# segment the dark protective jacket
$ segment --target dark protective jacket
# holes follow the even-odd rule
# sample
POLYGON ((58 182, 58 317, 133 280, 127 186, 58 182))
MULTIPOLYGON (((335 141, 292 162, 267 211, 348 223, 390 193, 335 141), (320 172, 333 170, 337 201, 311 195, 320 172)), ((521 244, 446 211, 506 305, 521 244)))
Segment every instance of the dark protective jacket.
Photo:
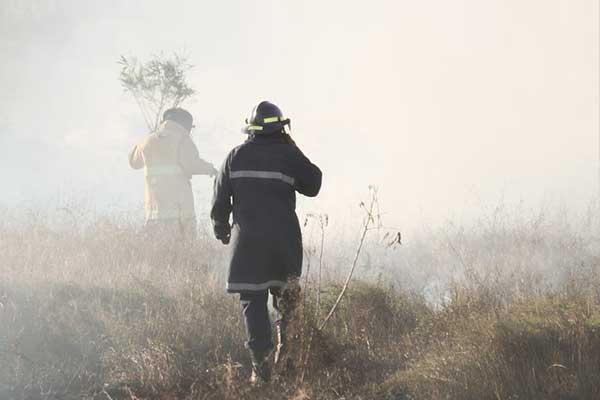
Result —
POLYGON ((214 193, 211 214, 215 234, 218 239, 224 238, 231 234, 231 246, 229 272, 227 287, 228 292, 250 292, 285 286, 288 279, 301 276, 303 251, 300 225, 295 211, 296 201, 296 191, 307 196, 314 197, 320 191, 322 175, 320 169, 309 161, 288 136, 279 133, 267 136, 253 135, 243 144, 233 149, 226 158, 215 180, 214 193), (233 210, 232 226, 230 226, 230 214, 233 210))

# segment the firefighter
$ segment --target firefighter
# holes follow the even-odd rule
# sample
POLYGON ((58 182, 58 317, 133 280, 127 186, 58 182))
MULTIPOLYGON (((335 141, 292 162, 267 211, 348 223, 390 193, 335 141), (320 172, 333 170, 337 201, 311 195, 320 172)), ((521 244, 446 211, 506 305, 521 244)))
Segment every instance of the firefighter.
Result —
POLYGON ((296 286, 301 273, 303 252, 300 226, 295 210, 297 192, 310 197, 316 196, 320 190, 322 177, 320 169, 309 160, 295 144, 286 129, 290 123, 276 105, 264 100, 254 108, 243 130, 248 136, 245 142, 231 151, 225 160, 215 180, 211 217, 216 238, 224 244, 231 242, 231 250, 227 288, 229 293, 239 293, 247 335, 245 346, 249 349, 252 362, 252 373, 251 382, 260 384, 270 380, 269 356, 274 346, 267 304, 269 291, 277 298, 292 286, 296 286), (229 214, 234 214, 231 223, 229 214))
POLYGON ((163 120, 158 130, 149 135, 133 148, 129 155, 130 166, 135 169, 145 168, 145 220, 147 233, 171 237, 175 236, 194 237, 196 230, 196 220, 191 182, 192 175, 216 175, 217 171, 212 164, 203 160, 199 157, 198 151, 190 135, 193 128, 193 116, 187 111, 180 108, 172 108, 165 111, 163 115, 163 120))

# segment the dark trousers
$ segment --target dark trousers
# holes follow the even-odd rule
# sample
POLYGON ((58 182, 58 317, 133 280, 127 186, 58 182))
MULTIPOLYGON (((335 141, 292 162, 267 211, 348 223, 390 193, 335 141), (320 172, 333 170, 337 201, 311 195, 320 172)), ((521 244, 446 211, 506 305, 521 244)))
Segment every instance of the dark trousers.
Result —
POLYGON ((255 351, 267 351, 273 348, 273 338, 271 325, 267 303, 268 303, 268 291, 263 291, 240 293, 240 298, 247 336, 247 340, 245 344, 246 348, 255 351))

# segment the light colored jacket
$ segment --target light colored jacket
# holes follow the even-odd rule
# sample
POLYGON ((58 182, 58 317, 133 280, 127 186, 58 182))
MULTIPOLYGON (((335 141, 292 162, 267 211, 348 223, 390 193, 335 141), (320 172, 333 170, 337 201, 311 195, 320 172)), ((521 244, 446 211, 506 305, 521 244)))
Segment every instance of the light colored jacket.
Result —
POLYGON ((162 124, 158 130, 148 136, 132 149, 129 155, 129 162, 132 168, 145 170, 145 218, 146 222, 158 220, 181 220, 195 219, 194 202, 190 179, 194 175, 215 175, 217 171, 213 165, 203 160, 199 156, 198 151, 187 130, 176 122, 168 120, 162 124))

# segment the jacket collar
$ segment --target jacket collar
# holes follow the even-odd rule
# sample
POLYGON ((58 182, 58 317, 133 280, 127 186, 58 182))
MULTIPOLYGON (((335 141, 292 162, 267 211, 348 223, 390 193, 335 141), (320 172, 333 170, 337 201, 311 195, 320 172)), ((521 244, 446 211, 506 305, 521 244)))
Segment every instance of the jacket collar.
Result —
POLYGON ((247 142, 255 143, 260 144, 285 143, 285 139, 279 132, 274 134, 266 134, 249 135, 247 142))
POLYGON ((157 131, 158 136, 162 137, 167 136, 172 133, 176 133, 185 134, 189 132, 180 124, 174 121, 171 120, 167 120, 162 123, 157 131))

